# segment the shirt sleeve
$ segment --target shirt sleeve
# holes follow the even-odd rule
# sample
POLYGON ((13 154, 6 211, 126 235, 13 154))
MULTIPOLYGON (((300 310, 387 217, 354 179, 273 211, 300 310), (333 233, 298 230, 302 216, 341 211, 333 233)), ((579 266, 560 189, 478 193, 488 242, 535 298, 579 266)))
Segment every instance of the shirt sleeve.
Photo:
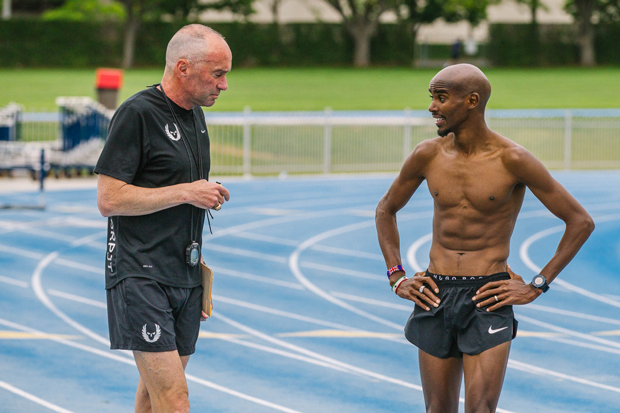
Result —
POLYGON ((131 184, 135 176, 144 166, 148 158, 149 148, 144 117, 135 107, 129 105, 119 107, 111 120, 105 145, 95 168, 96 173, 106 175, 125 182, 131 184))

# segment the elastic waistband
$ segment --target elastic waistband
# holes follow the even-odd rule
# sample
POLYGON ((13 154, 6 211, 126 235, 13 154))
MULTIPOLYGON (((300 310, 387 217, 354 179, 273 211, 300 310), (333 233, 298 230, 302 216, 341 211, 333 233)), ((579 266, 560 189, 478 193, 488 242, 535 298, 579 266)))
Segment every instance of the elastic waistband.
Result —
POLYGON ((483 285, 489 282, 495 281, 506 280, 510 279, 510 275, 506 272, 501 272, 486 276, 455 276, 436 274, 432 273, 427 270, 426 272, 426 276, 432 277, 437 284, 459 286, 468 286, 483 285))

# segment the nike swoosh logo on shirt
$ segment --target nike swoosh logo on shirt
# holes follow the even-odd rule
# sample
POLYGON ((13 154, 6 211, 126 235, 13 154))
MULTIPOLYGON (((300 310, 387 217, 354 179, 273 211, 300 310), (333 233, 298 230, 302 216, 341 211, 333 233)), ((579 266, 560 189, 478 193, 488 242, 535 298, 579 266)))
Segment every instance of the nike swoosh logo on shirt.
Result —
POLYGON ((202 133, 205 133, 207 131, 205 130, 201 130, 202 133))
POLYGON ((494 334, 503 330, 509 327, 506 327, 508 326, 498 329, 496 329, 494 330, 491 325, 488 330, 489 335, 490 334, 494 334))

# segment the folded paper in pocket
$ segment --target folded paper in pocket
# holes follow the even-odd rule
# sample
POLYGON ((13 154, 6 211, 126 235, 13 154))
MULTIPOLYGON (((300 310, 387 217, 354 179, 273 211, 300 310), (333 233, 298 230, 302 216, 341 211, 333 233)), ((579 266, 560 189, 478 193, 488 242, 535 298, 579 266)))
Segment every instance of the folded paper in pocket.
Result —
POLYGON ((212 291, 213 275, 213 271, 205 264, 201 262, 202 285, 203 287, 202 305, 202 309, 210 318, 212 307, 212 291))

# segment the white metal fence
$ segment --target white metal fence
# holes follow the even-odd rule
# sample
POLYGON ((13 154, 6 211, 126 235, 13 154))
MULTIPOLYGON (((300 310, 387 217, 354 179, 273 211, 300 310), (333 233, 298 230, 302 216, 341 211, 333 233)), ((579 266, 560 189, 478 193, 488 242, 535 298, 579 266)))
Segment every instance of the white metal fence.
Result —
MULTIPOLYGON (((212 174, 261 175, 288 173, 325 173, 398 171, 404 159, 419 142, 436 136, 436 128, 430 114, 425 111, 335 112, 328 110, 322 112, 274 113, 246 111, 237 113, 207 112, 206 117, 211 142, 212 174)), ((620 168, 620 109, 588 110, 487 110, 487 122, 492 129, 527 148, 550 169, 587 169, 620 168)), ((23 113, 22 140, 30 142, 59 140, 58 114, 50 114, 23 113)))

